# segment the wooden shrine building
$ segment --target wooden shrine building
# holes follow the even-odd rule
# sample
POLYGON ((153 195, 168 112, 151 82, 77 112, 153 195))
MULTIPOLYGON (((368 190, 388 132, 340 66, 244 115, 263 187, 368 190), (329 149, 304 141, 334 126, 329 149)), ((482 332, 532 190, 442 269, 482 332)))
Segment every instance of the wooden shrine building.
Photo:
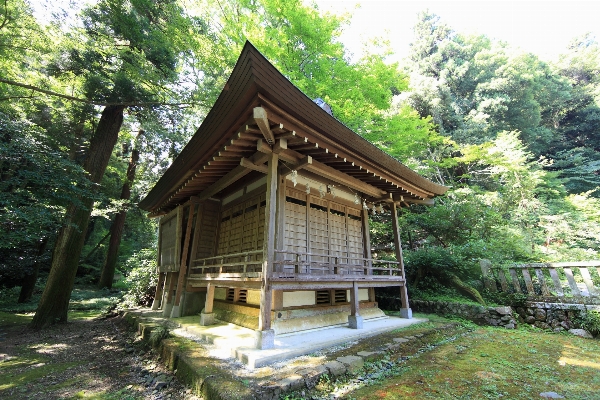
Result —
POLYGON ((250 43, 246 43, 233 72, 214 106, 191 140, 139 206, 159 218, 158 264, 159 280, 153 309, 162 309, 165 316, 176 317, 201 313, 200 323, 206 325, 217 319, 255 329, 258 348, 272 348, 275 334, 348 323, 351 328, 362 328, 363 319, 384 316, 375 303, 374 287, 397 286, 402 300, 402 316, 411 318, 405 282, 396 211, 397 207, 414 203, 432 204, 434 196, 443 194, 447 189, 420 176, 353 132, 305 95, 269 63, 250 43), (368 212, 383 212, 384 208, 392 213, 398 262, 374 260, 371 255, 368 212))

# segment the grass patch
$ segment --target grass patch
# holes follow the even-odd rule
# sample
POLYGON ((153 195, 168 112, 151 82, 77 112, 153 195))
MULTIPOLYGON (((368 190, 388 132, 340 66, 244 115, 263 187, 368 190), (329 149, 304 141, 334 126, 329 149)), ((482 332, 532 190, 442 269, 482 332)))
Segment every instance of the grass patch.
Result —
POLYGON ((539 393, 552 391, 571 399, 590 399, 600 392, 600 342, 567 335, 560 335, 522 330, 505 330, 494 328, 480 328, 454 341, 443 344, 408 361, 405 367, 399 369, 396 375, 378 383, 354 391, 347 398, 401 399, 410 397, 438 399, 497 398, 526 399, 539 397, 539 393))
POLYGON ((0 369, 1 373, 0 380, 0 397, 3 391, 16 387, 22 387, 32 382, 51 374, 56 374, 64 371, 69 368, 79 365, 79 362, 72 362, 47 364, 41 361, 44 358, 32 358, 24 359, 20 358, 3 362, 0 369))

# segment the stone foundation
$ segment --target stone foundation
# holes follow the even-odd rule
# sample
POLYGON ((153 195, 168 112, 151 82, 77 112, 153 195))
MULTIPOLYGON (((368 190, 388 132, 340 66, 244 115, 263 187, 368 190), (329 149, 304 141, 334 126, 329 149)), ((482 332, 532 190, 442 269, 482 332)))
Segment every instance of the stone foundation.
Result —
MULTIPOLYGON (((300 307, 276 311, 272 311, 272 328, 276 334, 282 334, 330 326, 348 324, 348 317, 351 313, 349 304, 332 306, 300 307)), ((215 301, 213 311, 217 319, 255 330, 258 329, 258 322, 259 308, 256 306, 235 304, 218 301, 215 301)), ((359 310, 360 316, 365 320, 382 317, 386 316, 378 307, 376 302, 361 302, 359 310)))

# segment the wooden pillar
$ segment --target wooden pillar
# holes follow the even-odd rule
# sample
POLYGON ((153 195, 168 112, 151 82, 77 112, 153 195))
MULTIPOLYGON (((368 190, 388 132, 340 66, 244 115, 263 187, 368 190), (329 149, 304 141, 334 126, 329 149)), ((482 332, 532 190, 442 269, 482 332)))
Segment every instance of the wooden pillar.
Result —
POLYGON ((159 276, 155 292, 155 294, 151 309, 154 310, 158 310, 161 306, 164 286, 166 273, 159 272, 159 276))
POLYGON ((355 280, 352 287, 350 291, 350 295, 351 313, 348 318, 349 323, 349 327, 353 329, 363 329, 363 320, 359 313, 359 303, 358 284, 355 280))
POLYGON ((208 283, 204 310, 201 311, 200 325, 205 326, 214 324, 214 320, 213 309, 215 288, 214 284, 208 283))
MULTIPOLYGON (((166 290, 163 303, 163 317, 170 317, 173 304, 173 290, 177 277, 175 272, 168 272, 167 275, 165 289, 166 290)), ((180 267, 181 253, 182 223, 183 221, 183 208, 181 205, 177 207, 176 239, 175 252, 175 258, 176 268, 180 267)))
POLYGON ((361 213, 362 231, 363 237, 364 257, 368 259, 367 263, 369 268, 369 274, 372 274, 372 269, 371 271, 372 263, 371 259, 372 257, 371 253, 370 236, 370 230, 369 223, 368 210, 362 209, 361 213))
POLYGON ((173 304, 172 302, 174 286, 177 279, 177 272, 167 272, 166 280, 164 289, 163 304, 163 317, 170 317, 173 304))
POLYGON ((401 244, 399 225, 396 204, 392 202, 391 206, 391 210, 393 229, 395 249, 397 261, 399 262, 399 266, 401 275, 404 279, 404 284, 400 288, 401 309, 400 311, 402 318, 412 318, 412 311, 409 306, 408 296, 406 284, 406 278, 404 269, 403 256, 401 244))
POLYGON ((161 242, 162 238, 161 219, 159 219, 158 226, 158 231, 157 254, 157 270, 159 275, 154 298, 151 309, 154 310, 158 310, 162 305, 164 284, 166 275, 164 272, 160 272, 161 260, 161 242))
POLYGON ((181 312, 180 308, 182 293, 185 287, 185 282, 187 274, 188 258, 189 249, 191 238, 192 229, 194 217, 195 205, 194 203, 190 202, 189 207, 188 219, 181 258, 178 278, 176 286, 176 290, 173 309, 172 307, 170 318, 176 318, 181 316, 181 312))
POLYGON ((274 347, 274 332, 271 328, 272 292, 270 281, 270 275, 273 270, 273 264, 275 252, 277 200, 278 171, 278 154, 274 152, 269 155, 268 162, 265 219, 262 266, 262 283, 260 301, 260 309, 258 325, 258 329, 256 333, 256 347, 260 349, 265 349, 274 347))

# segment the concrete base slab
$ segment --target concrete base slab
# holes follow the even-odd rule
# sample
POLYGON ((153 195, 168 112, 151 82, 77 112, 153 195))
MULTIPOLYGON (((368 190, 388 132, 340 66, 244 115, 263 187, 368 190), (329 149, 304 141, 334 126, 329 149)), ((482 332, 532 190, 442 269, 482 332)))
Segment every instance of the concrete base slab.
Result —
POLYGON ((363 318, 360 316, 355 316, 349 315, 348 318, 348 322, 349 328, 354 329, 363 329, 363 318))
POLYGON ((412 312, 411 308, 401 308, 400 310, 400 314, 401 318, 412 319, 412 312))
POLYGON ((316 351, 400 328, 427 321, 427 319, 419 318, 408 319, 395 317, 387 317, 363 321, 363 329, 359 330, 349 328, 346 324, 330 327, 285 334, 275 335, 272 349, 256 349, 256 331, 216 320, 214 325, 201 327, 198 323, 198 316, 194 317, 183 317, 176 320, 182 328, 173 331, 173 334, 189 337, 193 336, 214 345, 209 351, 211 356, 224 359, 232 357, 237 359, 245 364, 250 368, 257 368, 296 357, 312 353, 316 351))

